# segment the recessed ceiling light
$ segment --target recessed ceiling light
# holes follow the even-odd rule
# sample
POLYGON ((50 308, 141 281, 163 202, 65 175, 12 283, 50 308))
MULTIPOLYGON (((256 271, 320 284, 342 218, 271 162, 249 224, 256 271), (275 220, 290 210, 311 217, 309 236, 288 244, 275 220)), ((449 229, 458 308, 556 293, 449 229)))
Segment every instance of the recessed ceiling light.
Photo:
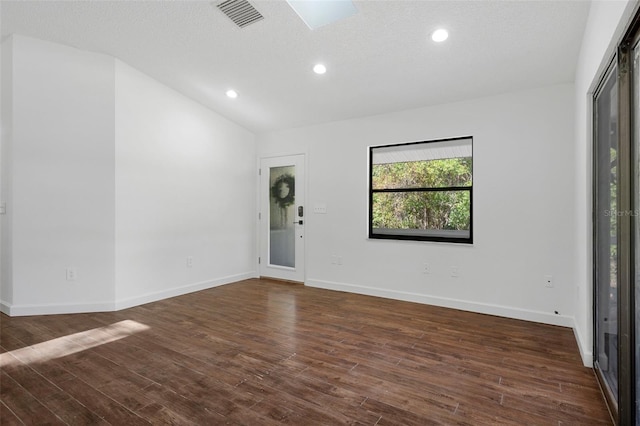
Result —
POLYGON ((234 90, 231 89, 226 91, 226 96, 230 98, 234 99, 238 97, 238 93, 234 90))
POLYGON ((445 41, 448 37, 448 31, 445 29, 441 28, 436 30, 432 33, 431 37, 434 42, 441 42, 445 41))
POLYGON ((313 67, 313 71, 317 74, 325 74, 327 70, 325 65, 321 64, 317 64, 313 67))

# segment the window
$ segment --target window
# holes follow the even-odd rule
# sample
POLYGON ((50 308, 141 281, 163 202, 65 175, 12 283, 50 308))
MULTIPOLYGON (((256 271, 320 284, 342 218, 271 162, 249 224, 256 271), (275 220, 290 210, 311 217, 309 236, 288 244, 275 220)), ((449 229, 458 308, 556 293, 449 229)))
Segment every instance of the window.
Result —
POLYGON ((370 152, 369 238, 469 243, 473 243, 472 219, 472 137, 459 138, 371 147, 370 152))

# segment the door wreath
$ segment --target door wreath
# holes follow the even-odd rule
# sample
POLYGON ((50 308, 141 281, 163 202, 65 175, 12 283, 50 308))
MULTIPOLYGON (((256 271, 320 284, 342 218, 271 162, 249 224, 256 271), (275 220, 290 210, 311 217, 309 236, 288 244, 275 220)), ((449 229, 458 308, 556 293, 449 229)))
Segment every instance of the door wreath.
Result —
POLYGON ((287 208, 295 203, 295 178, 290 174, 283 174, 276 179, 270 189, 271 197, 280 208, 281 227, 286 227, 288 223, 288 219, 287 208))

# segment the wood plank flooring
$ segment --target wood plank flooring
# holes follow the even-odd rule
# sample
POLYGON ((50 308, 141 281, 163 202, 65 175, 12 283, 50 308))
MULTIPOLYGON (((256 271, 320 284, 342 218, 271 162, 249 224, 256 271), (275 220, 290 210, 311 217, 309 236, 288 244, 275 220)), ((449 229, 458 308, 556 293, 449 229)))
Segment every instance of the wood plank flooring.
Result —
POLYGON ((611 422, 591 369, 582 366, 573 334, 569 329, 416 304, 253 279, 117 312, 12 318, 2 315, 0 341, 0 424, 136 425, 149 424, 211 425, 339 425, 495 425, 605 425, 611 422))

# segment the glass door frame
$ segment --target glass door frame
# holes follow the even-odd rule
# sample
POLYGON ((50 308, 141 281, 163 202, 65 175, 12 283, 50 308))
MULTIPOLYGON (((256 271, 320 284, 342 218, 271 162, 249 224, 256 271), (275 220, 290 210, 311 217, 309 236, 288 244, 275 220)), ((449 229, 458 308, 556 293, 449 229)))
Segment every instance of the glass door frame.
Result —
POLYGON ((640 356, 636 348, 636 327, 640 326, 635 321, 635 248, 638 243, 634 236, 637 218, 624 212, 632 212, 639 189, 633 179, 636 173, 633 162, 635 157, 634 146, 638 146, 637 138, 640 134, 636 129, 640 124, 635 117, 640 115, 640 105, 635 105, 634 91, 640 90, 634 82, 634 76, 640 73, 640 67, 634 63, 634 48, 640 45, 640 15, 636 15, 620 45, 610 67, 604 72, 600 83, 593 97, 593 188, 593 313, 593 325, 594 335, 593 342, 594 370, 604 394, 615 422, 622 425, 640 424, 636 399, 636 357, 640 356), (617 218, 617 256, 618 330, 618 395, 612 395, 598 366, 597 359, 598 352, 597 319, 597 249, 596 231, 597 217, 597 151, 595 105, 596 96, 609 75, 611 67, 617 65, 618 86, 618 173, 616 214, 617 218))
MULTIPOLYGON (((623 386, 619 381, 618 376, 617 391, 611 388, 600 365, 599 357, 604 348, 598 347, 601 341, 599 333, 601 328, 599 311, 601 296, 599 292, 601 269, 598 261, 601 257, 598 252, 600 248, 600 235, 603 231, 600 228, 602 216, 604 213, 600 204, 600 184, 598 180, 601 174, 600 158, 599 153, 601 149, 599 137, 601 124, 598 120, 598 100, 612 77, 617 80, 617 89, 619 93, 619 83, 616 56, 606 69, 593 95, 593 125, 592 129, 593 139, 593 162, 592 166, 593 180, 592 192, 593 196, 593 233, 592 237, 593 245, 593 328, 593 364, 595 373, 611 413, 617 423, 619 397, 618 390, 623 386)), ((617 306, 616 316, 616 327, 619 328, 620 320, 620 308, 619 304, 620 296, 619 273, 616 277, 617 306)), ((618 328, 616 337, 618 338, 617 359, 610 361, 618 364, 618 373, 620 369, 620 336, 618 328)), ((619 227, 616 223, 616 237, 619 245, 619 227)), ((610 268, 611 257, 607 256, 607 263, 604 267, 610 268)), ((617 107, 618 122, 616 127, 619 127, 619 101, 617 107)), ((619 194, 619 184, 616 189, 619 194)), ((618 132, 618 144, 620 143, 618 132)), ((610 234, 609 229, 606 234, 610 234)))
MULTIPOLYGON (((633 239, 631 233, 633 224, 631 215, 618 215, 618 266, 619 318, 619 369, 618 424, 633 424, 639 419, 635 419, 635 355, 635 338, 634 333, 635 321, 634 284, 632 280, 632 274, 634 255, 633 239)), ((618 107, 619 119, 618 133, 619 137, 618 156, 618 203, 617 208, 619 212, 630 212, 632 204, 632 158, 631 151, 634 138, 634 126, 640 123, 635 123, 634 115, 638 106, 633 105, 634 74, 640 72, 640 69, 634 69, 633 49, 640 39, 637 25, 634 25, 625 41, 618 47, 619 86, 618 90, 619 108, 618 107)))

